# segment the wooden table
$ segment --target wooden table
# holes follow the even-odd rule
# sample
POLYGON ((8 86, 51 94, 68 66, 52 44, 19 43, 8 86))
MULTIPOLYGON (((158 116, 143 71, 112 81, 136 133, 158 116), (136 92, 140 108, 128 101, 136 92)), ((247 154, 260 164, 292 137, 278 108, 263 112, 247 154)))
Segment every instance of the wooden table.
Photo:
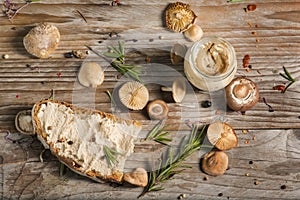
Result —
MULTIPOLYGON (((33 136, 26 136, 18 134, 14 126, 14 118, 19 111, 32 108, 33 104, 41 99, 49 97, 53 88, 55 95, 55 99, 79 103, 107 112, 112 112, 110 101, 105 91, 113 91, 115 85, 122 80, 108 62, 92 53, 85 59, 65 58, 64 54, 73 50, 87 50, 87 45, 102 53, 108 46, 124 40, 128 62, 143 65, 148 68, 160 64, 183 74, 183 63, 173 65, 169 58, 170 49, 176 43, 191 45, 182 35, 167 30, 162 19, 164 10, 170 1, 148 0, 121 0, 120 6, 111 6, 111 0, 68 1, 54 0, 33 3, 25 8, 10 22, 5 15, 0 14, 0 55, 8 54, 9 58, 0 60, 0 149, 0 199, 135 199, 141 192, 142 188, 95 183, 68 170, 63 176, 59 176, 59 162, 46 151, 44 158, 44 162, 40 162, 39 156, 43 148, 40 142, 33 136), (23 47, 22 40, 31 28, 39 22, 50 22, 59 28, 61 35, 61 42, 58 48, 49 59, 37 59, 29 55, 23 47), (76 75, 81 63, 87 60, 95 61, 105 68, 105 82, 95 90, 83 90, 77 85, 76 75), (80 16, 79 11, 84 16, 87 22, 80 16), (7 131, 11 132, 7 141, 7 131)), ((147 194, 143 199, 175 199, 181 194, 186 194, 188 199, 300 199, 300 91, 299 86, 300 68, 300 0, 280 0, 246 1, 238 3, 229 3, 224 0, 186 0, 198 16, 198 23, 203 29, 206 36, 219 36, 227 39, 235 48, 238 61, 238 71, 236 76, 246 76, 256 82, 259 86, 261 98, 258 104, 244 115, 228 110, 221 115, 216 112, 216 105, 210 108, 202 108, 200 105, 203 100, 214 100, 214 94, 209 94, 195 89, 193 95, 197 97, 196 108, 169 102, 170 112, 166 122, 178 135, 188 134, 190 129, 186 124, 186 120, 196 123, 209 123, 220 118, 233 126, 239 138, 239 147, 228 151, 230 162, 230 169, 226 171, 225 175, 204 180, 205 174, 199 170, 199 153, 194 154, 186 161, 193 166, 164 184, 165 190, 147 194), (298 81, 284 93, 273 90, 273 86, 288 83, 279 75, 284 65, 298 81), (252 70, 248 73, 242 66, 242 60, 245 54, 251 55, 252 70), (251 3, 257 3, 257 10, 245 13, 244 8, 251 3), (275 111, 269 112, 268 107, 263 101, 263 96, 275 111)), ((151 142, 136 142, 136 153, 141 153, 130 161, 138 165, 144 162, 144 157, 148 152, 158 154, 166 148, 151 142)), ((131 117, 144 123, 141 138, 154 126, 143 111, 130 113, 131 117)), ((148 84, 150 99, 161 98, 160 87, 156 84, 148 84)))

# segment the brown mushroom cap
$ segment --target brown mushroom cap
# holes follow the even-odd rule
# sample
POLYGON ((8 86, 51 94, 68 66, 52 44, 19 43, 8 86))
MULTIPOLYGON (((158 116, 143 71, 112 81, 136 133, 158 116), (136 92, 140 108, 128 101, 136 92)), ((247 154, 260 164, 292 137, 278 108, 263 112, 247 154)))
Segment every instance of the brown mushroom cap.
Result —
POLYGON ((123 181, 125 181, 133 185, 139 186, 141 187, 145 187, 147 185, 148 181, 148 175, 146 170, 142 168, 136 168, 133 172, 129 173, 125 173, 123 177, 123 181))
POLYGON ((217 149, 222 150, 228 150, 237 146, 238 142, 238 139, 233 128, 229 125, 227 123, 221 122, 216 122, 214 123, 209 125, 208 129, 207 130, 207 136, 210 143, 214 145, 217 149))
POLYGON ((184 99, 186 92, 186 82, 184 78, 180 77, 178 77, 178 79, 177 77, 173 83, 172 88, 172 92, 173 98, 175 102, 180 102, 184 99))
POLYGON ((48 58, 51 53, 52 52, 56 49, 59 43, 60 39, 60 34, 58 28, 53 25, 51 25, 47 23, 42 23, 37 26, 31 29, 28 34, 24 37, 23 42, 25 48, 28 52, 29 53, 39 58, 48 58))
POLYGON ((168 105, 162 100, 161 100, 158 99, 151 102, 147 105, 147 112, 149 116, 150 119, 159 120, 165 119, 168 115, 169 111, 168 105))
POLYGON ((230 84, 225 88, 226 92, 226 96, 227 104, 232 110, 239 111, 245 111, 250 109, 251 108, 258 102, 259 98, 259 91, 257 86, 254 82, 249 79, 243 77, 239 77, 232 80, 230 84))
POLYGON ((214 176, 218 176, 224 174, 228 167, 228 157, 226 153, 221 151, 212 151, 206 154, 205 154, 202 160, 201 167, 204 172, 210 175, 214 176))
POLYGON ((200 26, 199 26, 195 24, 193 25, 192 25, 189 29, 184 32, 184 35, 190 40, 194 42, 198 41, 202 38, 203 34, 203 31, 200 26))
POLYGON ((142 84, 138 82, 134 81, 124 83, 119 90, 119 97, 121 102, 128 108, 134 110, 139 110, 143 109, 146 105, 149 99, 149 93, 147 88, 142 84))
POLYGON ((166 19, 166 24, 169 29, 174 31, 177 32, 183 32, 188 29, 191 25, 195 23, 196 21, 197 16, 195 14, 190 8, 189 4, 185 4, 181 2, 178 2, 169 4, 166 10, 166 19))
POLYGON ((183 62, 185 55, 187 51, 187 49, 186 45, 182 45, 177 43, 177 44, 174 45, 171 50, 170 55, 171 60, 173 64, 177 64, 181 62, 183 62))
POLYGON ((34 130, 32 122, 32 119, 31 110, 25 110, 18 112, 15 118, 15 126, 17 130, 21 133, 28 135, 35 135, 34 130))
POLYGON ((104 79, 104 72, 101 66, 94 62, 84 62, 81 66, 81 67, 78 74, 78 80, 82 86, 89 87, 95 88, 103 83, 104 79))

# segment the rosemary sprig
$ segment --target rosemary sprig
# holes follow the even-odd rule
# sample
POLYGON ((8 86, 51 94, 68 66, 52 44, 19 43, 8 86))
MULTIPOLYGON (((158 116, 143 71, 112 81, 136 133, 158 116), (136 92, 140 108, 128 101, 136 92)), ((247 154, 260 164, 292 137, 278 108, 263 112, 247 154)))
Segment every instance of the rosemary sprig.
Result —
POLYGON ((183 164, 183 161, 193 153, 198 150, 200 150, 204 137, 203 138, 204 135, 205 125, 200 132, 199 134, 198 131, 198 127, 194 125, 193 125, 191 134, 188 140, 187 144, 181 146, 179 154, 176 155, 178 156, 173 156, 173 152, 170 148, 168 158, 164 165, 160 161, 159 168, 156 170, 148 173, 148 183, 141 194, 140 194, 138 198, 144 196, 146 193, 156 191, 163 190, 164 188, 160 185, 164 182, 170 179, 175 175, 181 172, 185 169, 191 167, 183 164))
POLYGON ((160 128, 162 121, 160 121, 160 122, 156 124, 154 128, 150 131, 145 140, 151 139, 155 141, 164 145, 170 146, 169 145, 168 143, 172 141, 172 138, 166 137, 172 133, 169 131, 165 131, 165 129, 169 126, 165 126, 161 128, 160 128))
POLYGON ((13 20, 13 19, 17 14, 18 13, 24 8, 30 4, 34 2, 38 2, 40 0, 25 0, 25 4, 21 6, 18 8, 16 7, 17 5, 18 4, 14 3, 10 0, 4 0, 3 7, 4 7, 3 11, 8 18, 9 20, 13 20))
POLYGON ((285 88, 282 92, 282 93, 286 93, 284 92, 295 82, 297 81, 291 76, 291 75, 287 69, 287 68, 283 66, 284 74, 283 73, 279 73, 282 77, 291 82, 285 87, 285 88))
POLYGON ((104 145, 103 148, 106 159, 109 166, 111 167, 117 163, 118 162, 117 160, 117 156, 119 155, 123 155, 123 154, 119 152, 114 149, 111 148, 106 145, 104 145))
POLYGON ((142 66, 134 65, 130 65, 125 63, 125 56, 124 43, 119 41, 118 44, 118 46, 108 46, 109 50, 108 52, 104 52, 103 55, 107 57, 114 58, 115 60, 111 62, 111 66, 115 68, 117 71, 126 76, 129 78, 132 78, 140 82, 141 82, 139 75, 141 74, 141 72, 142 66))

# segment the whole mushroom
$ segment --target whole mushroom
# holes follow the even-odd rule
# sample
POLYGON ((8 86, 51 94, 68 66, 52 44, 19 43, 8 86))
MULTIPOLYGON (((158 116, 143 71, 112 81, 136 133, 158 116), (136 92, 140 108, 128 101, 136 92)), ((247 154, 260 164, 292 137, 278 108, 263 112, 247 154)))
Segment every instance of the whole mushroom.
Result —
POLYGON ((184 78, 183 77, 179 77, 175 79, 172 85, 172 88, 168 87, 161 87, 161 90, 165 92, 172 92, 172 96, 173 100, 177 103, 182 102, 186 94, 186 82, 184 78))
POLYGON ((204 173, 214 176, 219 176, 224 174, 228 167, 228 157, 226 153, 222 151, 212 151, 206 154, 205 154, 201 162, 201 167, 204 173))
POLYGON ((178 2, 174 3, 170 3, 166 10, 165 17, 167 28, 176 32, 184 32, 185 36, 192 41, 196 41, 200 40, 203 35, 203 31, 202 31, 201 27, 195 24, 196 22, 197 17, 195 13, 190 9, 190 5, 181 2, 178 2))
POLYGON ((148 181, 148 176, 147 171, 143 168, 136 168, 133 172, 127 173, 125 173, 123 177, 123 181, 127 182, 133 185, 141 187, 145 187, 147 185, 148 181))
POLYGON ((101 66, 94 62, 84 62, 81 66, 81 67, 78 74, 78 80, 80 84, 86 87, 90 87, 95 88, 103 83, 104 79, 104 72, 101 66))
POLYGON ((39 58, 48 58, 52 52, 56 49, 60 41, 60 34, 58 28, 53 25, 46 23, 42 23, 37 26, 31 29, 28 34, 24 37, 23 42, 24 46, 28 53, 35 56, 39 58))
POLYGON ((134 110, 139 110, 143 109, 146 105, 149 99, 149 93, 147 88, 142 84, 138 82, 134 81, 124 83, 119 90, 119 97, 121 102, 128 108, 134 110))
POLYGON ((233 128, 228 124, 223 122, 216 122, 211 124, 210 124, 207 130, 207 137, 210 143, 214 145, 217 149, 222 150, 228 150, 237 146, 238 142, 238 139, 233 128))
POLYGON ((15 118, 15 126, 18 131, 23 134, 30 135, 35 135, 32 121, 31 110, 23 110, 19 112, 18 112, 15 118))
POLYGON ((165 119, 168 115, 169 111, 168 105, 162 100, 156 99, 158 100, 151 101, 147 106, 147 112, 150 119, 159 120, 165 119))
POLYGON ((254 82, 247 78, 242 77, 238 77, 238 78, 233 79, 229 85, 225 88, 226 94, 227 105, 233 110, 237 111, 241 111, 243 112, 248 110, 254 106, 259 100, 259 90, 257 86, 254 82))

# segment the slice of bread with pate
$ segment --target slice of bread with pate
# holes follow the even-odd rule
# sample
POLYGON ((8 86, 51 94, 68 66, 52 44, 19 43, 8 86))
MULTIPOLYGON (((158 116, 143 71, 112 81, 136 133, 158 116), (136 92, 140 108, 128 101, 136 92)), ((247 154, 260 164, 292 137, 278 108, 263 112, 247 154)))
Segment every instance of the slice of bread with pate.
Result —
POLYGON ((141 129, 141 123, 131 120, 125 120, 103 112, 72 106, 74 105, 68 103, 54 100, 42 100, 34 105, 32 112, 33 125, 38 138, 43 144, 45 148, 49 148, 54 155, 63 163, 75 172, 88 177, 96 181, 106 181, 121 182, 123 175, 123 171, 126 159, 133 151, 134 147, 134 141, 141 129), (108 157, 105 151, 107 147, 115 152, 119 152, 115 156, 115 162, 109 162, 108 157))

